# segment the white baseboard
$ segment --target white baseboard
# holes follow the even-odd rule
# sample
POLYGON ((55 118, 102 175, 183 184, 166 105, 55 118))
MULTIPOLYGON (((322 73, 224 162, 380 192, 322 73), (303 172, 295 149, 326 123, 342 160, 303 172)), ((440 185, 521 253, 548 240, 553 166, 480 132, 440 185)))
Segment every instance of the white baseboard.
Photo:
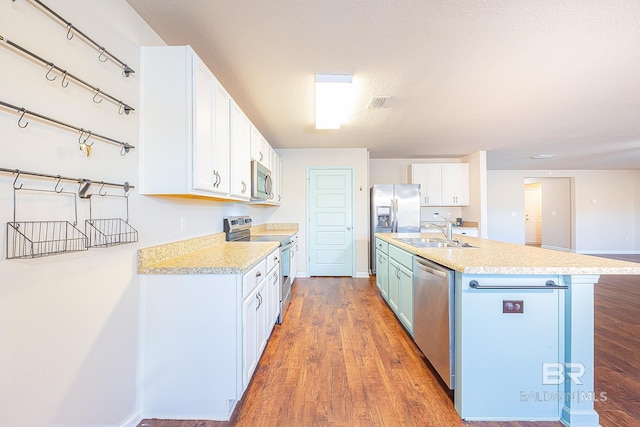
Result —
POLYGON ((565 252, 573 252, 571 249, 567 248, 558 247, 545 245, 542 245, 541 248, 555 250, 565 252))
POLYGON ((369 273, 367 272, 356 272, 356 275, 353 277, 360 278, 369 278, 369 273))
POLYGON ((640 250, 587 250, 583 251, 576 252, 580 254, 597 255, 635 255, 640 254, 640 250))

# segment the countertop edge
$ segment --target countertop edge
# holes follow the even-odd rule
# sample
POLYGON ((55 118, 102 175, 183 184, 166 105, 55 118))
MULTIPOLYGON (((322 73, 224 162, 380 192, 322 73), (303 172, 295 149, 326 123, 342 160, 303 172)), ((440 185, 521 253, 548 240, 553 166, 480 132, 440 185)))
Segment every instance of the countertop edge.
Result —
MULTIPOLYGON (((429 260, 465 274, 492 275, 640 275, 640 263, 636 263, 601 257, 552 250, 464 236, 456 236, 456 240, 468 243, 475 247, 467 248, 432 248, 428 249, 418 248, 397 240, 398 234, 388 233, 379 233, 375 236, 412 254, 429 260), (511 256, 511 262, 499 262, 500 256, 493 253, 500 250, 511 256), (564 259, 567 265, 558 265, 558 259, 564 259), (478 256, 478 251, 493 251, 490 255, 485 252, 478 256), (513 261, 514 254, 521 255, 516 257, 519 261, 513 261), (546 264, 545 259, 551 260, 546 264)), ((417 237, 419 233, 411 233, 411 237, 417 237)))

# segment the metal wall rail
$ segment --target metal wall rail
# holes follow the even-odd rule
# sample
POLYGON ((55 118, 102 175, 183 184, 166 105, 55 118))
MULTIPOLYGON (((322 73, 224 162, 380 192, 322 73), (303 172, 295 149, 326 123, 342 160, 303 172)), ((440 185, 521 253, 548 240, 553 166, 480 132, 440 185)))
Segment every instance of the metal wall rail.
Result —
POLYGON ((18 169, 9 169, 0 167, 0 172, 4 172, 16 174, 16 177, 14 181, 14 189, 21 189, 22 183, 18 188, 17 183, 18 178, 22 175, 26 175, 30 176, 48 178, 57 180, 55 188, 55 191, 59 193, 63 190, 58 188, 58 184, 62 181, 66 181, 75 182, 83 185, 82 189, 80 190, 82 199, 90 197, 86 193, 90 185, 94 183, 101 186, 98 195, 106 195, 101 192, 103 186, 119 187, 123 188, 124 192, 128 193, 130 189, 136 188, 132 185, 126 182, 124 184, 101 181, 95 181, 83 178, 75 178, 58 175, 47 174, 35 172, 31 172, 18 169))
POLYGON ((99 52, 98 61, 105 62, 109 59, 121 66, 123 76, 127 77, 136 72, 122 61, 109 52, 103 47, 88 36, 76 27, 70 22, 66 20, 42 2, 38 0, 30 0, 37 4, 47 12, 66 26, 67 30, 67 39, 71 40, 75 33, 79 35, 87 42, 96 48, 99 52))
POLYGON ((98 134, 92 132, 92 131, 83 129, 37 113, 28 110, 2 101, 0 101, 0 105, 14 110, 21 114, 17 124, 20 128, 24 128, 28 125, 29 121, 23 121, 25 114, 42 119, 61 126, 80 132, 79 143, 81 147, 89 147, 94 144, 87 144, 88 139, 92 137, 98 138, 121 146, 121 155, 127 154, 131 149, 135 148, 133 145, 98 134))
POLYGON ((5 43, 39 61, 48 67, 48 70, 45 76, 47 80, 52 81, 56 80, 57 76, 50 77, 51 72, 55 70, 59 72, 62 78, 61 82, 61 86, 65 88, 69 85, 67 78, 71 78, 82 85, 90 89, 94 94, 93 101, 97 103, 101 103, 103 98, 106 98, 118 105, 120 114, 128 114, 135 109, 134 108, 94 86, 81 79, 64 69, 57 66, 52 62, 45 59, 8 39, 0 35, 0 41, 4 41, 5 43))

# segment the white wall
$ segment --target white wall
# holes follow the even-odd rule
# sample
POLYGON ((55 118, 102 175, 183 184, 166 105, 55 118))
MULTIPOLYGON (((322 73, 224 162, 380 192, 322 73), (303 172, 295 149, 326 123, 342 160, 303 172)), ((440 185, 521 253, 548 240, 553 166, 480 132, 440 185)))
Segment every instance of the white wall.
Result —
POLYGON ((571 186, 572 188, 571 178, 554 178, 552 179, 542 179, 542 199, 541 203, 542 207, 542 247, 570 251, 572 248, 572 222, 573 214, 571 210, 572 201, 571 186))
POLYGON ((487 219, 487 182, 486 151, 480 151, 471 154, 463 158, 462 162, 469 163, 469 206, 462 208, 461 214, 464 220, 475 221, 479 223, 479 236, 485 238, 488 232, 487 219))
MULTIPOLYGON (((248 207, 240 204, 140 196, 135 188, 129 195, 130 224, 140 232, 138 243, 35 259, 5 260, 6 225, 1 228, 0 287, 0 426, 115 426, 137 422, 137 373, 138 301, 136 254, 138 248, 222 231, 222 217, 231 214, 251 214, 257 224, 266 221, 275 208, 248 207), (187 220, 187 230, 180 231, 180 219, 183 215, 187 220)), ((95 141, 91 158, 80 157, 77 133, 51 126, 28 116, 29 125, 24 129, 17 128, 18 114, 0 107, 0 167, 108 181, 138 183, 138 149, 123 157, 119 153, 119 147, 95 141)), ((115 105, 106 100, 99 104, 92 102, 93 93, 72 82, 65 89, 60 86, 61 77, 50 83, 45 78, 46 68, 18 54, 6 44, 0 42, 0 100, 141 147, 138 135, 138 112, 120 116, 115 105)), ((125 79, 116 64, 98 62, 98 53, 77 37, 66 40, 66 29, 28 1, 0 2, 0 25, 2 35, 138 109, 139 73, 125 79)), ((57 0, 46 4, 139 72, 139 46, 164 44, 124 0, 96 0, 89 2, 57 0)), ((21 191, 18 195, 17 220, 73 220, 73 197, 21 191)), ((0 223, 13 221, 12 174, 0 173, 0 223)), ((89 215, 87 199, 78 202, 78 219, 81 229, 89 215)), ((53 190, 54 181, 20 179, 22 183, 53 190)), ((77 184, 62 182, 63 190, 76 192, 77 184)), ((123 212, 121 203, 113 210, 123 212)), ((110 194, 121 193, 108 188, 110 194)), ((116 204, 124 199, 113 199, 116 204)))
POLYGON ((269 217, 269 222, 292 222, 299 223, 300 229, 299 235, 300 275, 306 275, 308 259, 306 245, 307 239, 306 184, 307 168, 311 166, 348 166, 354 168, 354 188, 355 218, 354 227, 356 243, 356 275, 364 277, 368 276, 369 208, 369 194, 367 181, 368 171, 368 154, 366 149, 276 149, 282 160, 282 197, 283 201, 280 208, 269 217))
POLYGON ((635 170, 627 171, 586 170, 550 171, 537 170, 519 171, 492 170, 488 172, 488 205, 489 231, 488 238, 522 244, 524 243, 524 179, 539 177, 573 177, 574 189, 575 251, 582 253, 640 253, 640 238, 637 233, 640 217, 638 209, 638 187, 640 183, 640 171, 635 170))

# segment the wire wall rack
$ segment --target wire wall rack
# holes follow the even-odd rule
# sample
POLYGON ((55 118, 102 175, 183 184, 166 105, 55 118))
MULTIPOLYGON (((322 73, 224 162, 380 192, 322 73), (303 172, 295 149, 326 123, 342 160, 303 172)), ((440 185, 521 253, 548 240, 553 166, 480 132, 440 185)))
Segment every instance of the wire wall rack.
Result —
POLYGON ((77 228, 77 198, 75 192, 68 192, 55 189, 48 190, 24 187, 22 183, 19 187, 14 183, 13 192, 14 211, 13 221, 7 223, 7 259, 26 258, 34 258, 46 256, 87 250, 87 236, 77 228), (16 217, 17 203, 17 195, 18 191, 27 191, 51 193, 56 195, 69 196, 73 197, 75 214, 73 222, 65 221, 17 221, 16 217))
POLYGON ((124 195, 112 195, 104 194, 101 189, 97 194, 92 194, 89 198, 90 214, 90 218, 85 221, 85 233, 88 237, 89 241, 89 247, 102 248, 117 245, 138 242, 138 231, 129 224, 129 220, 128 195, 126 191, 124 195), (126 218, 103 218, 97 219, 93 218, 93 213, 92 200, 96 195, 99 199, 106 198, 117 198, 125 200, 126 212, 126 218))
POLYGON ((8 103, 0 100, 0 106, 2 106, 14 110, 20 114, 17 124, 19 128, 26 128, 29 123, 24 117, 27 115, 35 117, 63 127, 77 131, 80 133, 78 140, 81 151, 88 156, 91 154, 91 148, 95 141, 88 143, 89 138, 96 138, 121 146, 120 154, 124 156, 131 150, 135 148, 133 145, 107 137, 79 127, 65 123, 60 121, 8 103))
POLYGON ((66 27, 67 31, 66 36, 68 40, 72 40, 75 34, 79 35, 82 39, 93 47, 99 51, 98 60, 101 62, 107 62, 109 59, 113 62, 119 65, 122 69, 122 74, 124 77, 128 77, 136 72, 132 68, 118 58, 71 23, 65 19, 49 7, 39 0, 29 0, 33 3, 37 4, 43 9, 52 17, 56 19, 66 27))
POLYGON ((90 90, 94 93, 93 100, 96 103, 101 103, 103 99, 107 99, 117 105, 119 114, 124 114, 128 115, 135 109, 123 101, 112 96, 69 72, 67 70, 57 66, 52 62, 47 60, 12 41, 0 35, 0 40, 17 50, 44 64, 48 68, 45 77, 48 81, 55 81, 58 77, 58 73, 61 77, 61 87, 66 88, 69 84, 68 78, 90 90))
POLYGON ((73 252, 85 251, 91 247, 105 247, 127 243, 138 242, 138 232, 129 225, 128 193, 130 189, 136 188, 127 182, 120 184, 101 181, 97 182, 82 178, 73 178, 14 169, 0 168, 0 172, 9 172, 16 175, 13 184, 13 221, 7 222, 7 259, 35 258, 73 252), (17 220, 18 193, 22 191, 39 192, 69 197, 73 197, 74 215, 73 221, 54 221, 50 220, 34 221, 21 221, 17 220), (126 219, 117 218, 95 219, 91 217, 92 212, 91 201, 92 196, 125 198, 126 204, 126 219), (17 184, 21 175, 54 179, 56 181, 53 189, 48 189, 25 187, 23 183, 17 184), (77 228, 78 212, 77 202, 78 198, 90 200, 90 219, 85 221, 85 233, 77 228), (65 191, 61 184, 62 180, 79 183, 79 192, 65 191), (124 190, 124 196, 110 195, 103 190, 105 186, 120 187, 124 190), (92 194, 88 191, 94 183, 101 185, 98 193, 92 194))

